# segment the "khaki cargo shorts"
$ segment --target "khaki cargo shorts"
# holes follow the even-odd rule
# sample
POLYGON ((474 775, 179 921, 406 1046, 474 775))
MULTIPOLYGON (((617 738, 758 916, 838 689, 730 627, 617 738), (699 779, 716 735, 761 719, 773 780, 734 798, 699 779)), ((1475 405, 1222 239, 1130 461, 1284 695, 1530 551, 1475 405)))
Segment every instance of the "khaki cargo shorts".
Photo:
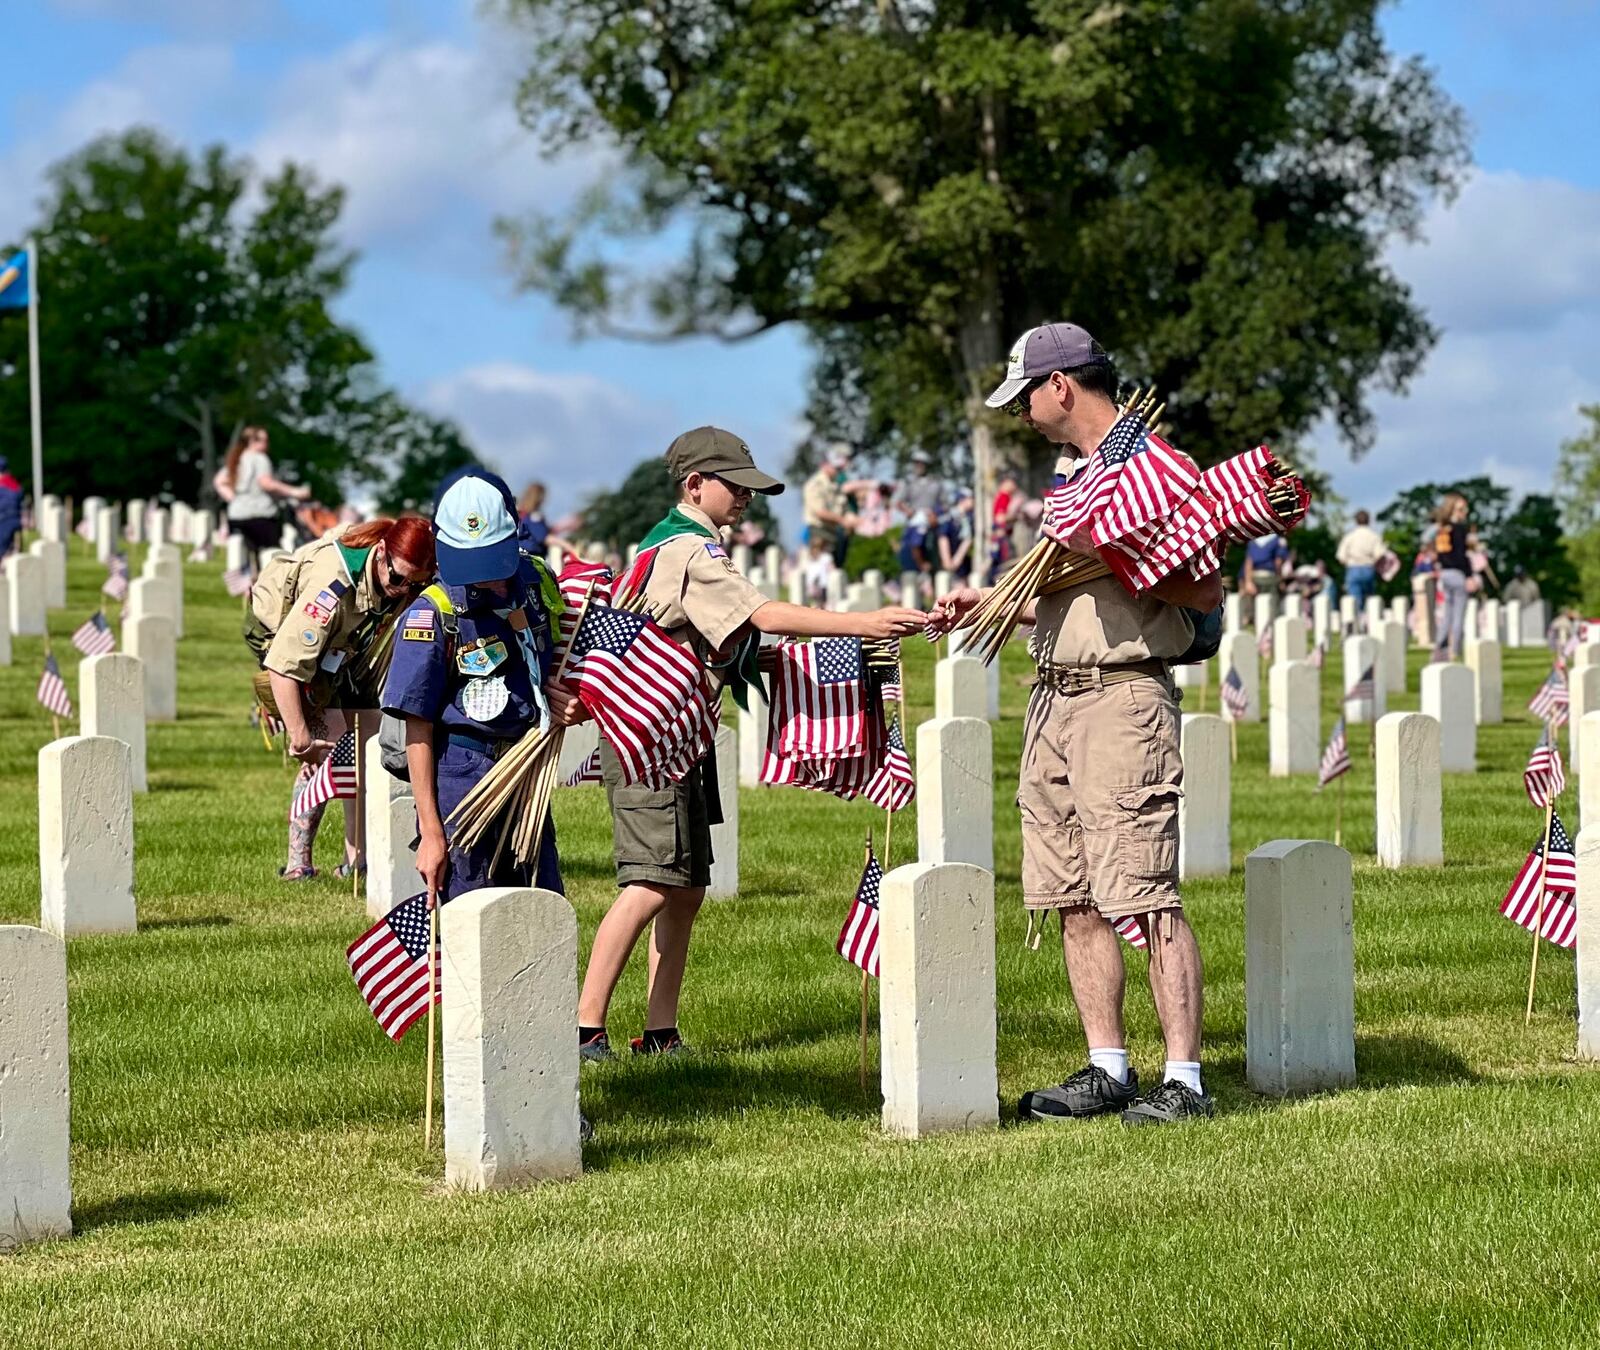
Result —
POLYGON ((723 822, 718 795, 714 751, 678 783, 660 790, 622 784, 620 765, 610 746, 602 738, 600 757, 602 773, 613 818, 616 877, 619 888, 635 882, 682 888, 708 887, 713 858, 709 826, 723 822))
POLYGON ((1178 703, 1169 683, 1152 676, 1065 695, 1042 682, 1034 690, 1026 714, 1018 797, 1022 828, 1024 903, 1031 911, 1093 906, 1108 919, 1181 908, 1177 871, 1177 804, 1183 790, 1178 703))

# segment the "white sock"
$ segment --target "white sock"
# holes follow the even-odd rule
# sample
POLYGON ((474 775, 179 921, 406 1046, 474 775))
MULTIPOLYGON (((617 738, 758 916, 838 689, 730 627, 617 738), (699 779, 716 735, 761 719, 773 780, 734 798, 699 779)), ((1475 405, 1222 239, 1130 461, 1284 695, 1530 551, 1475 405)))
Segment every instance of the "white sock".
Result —
POLYGON ((1164 1081, 1178 1081, 1197 1094, 1203 1094, 1200 1072, 1201 1066, 1199 1062, 1176 1061, 1167 1060, 1165 1066, 1164 1081))
POLYGON ((1101 1068, 1120 1084, 1126 1084, 1129 1076, 1129 1056, 1126 1048, 1090 1048, 1089 1052, 1090 1065, 1101 1068))

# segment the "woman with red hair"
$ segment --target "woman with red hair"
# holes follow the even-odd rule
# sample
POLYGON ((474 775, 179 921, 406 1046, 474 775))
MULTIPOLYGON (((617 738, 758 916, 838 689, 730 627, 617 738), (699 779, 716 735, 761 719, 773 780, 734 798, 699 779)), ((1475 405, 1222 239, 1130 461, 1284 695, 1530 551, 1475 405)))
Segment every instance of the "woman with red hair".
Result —
MULTIPOLYGON (((391 620, 432 578, 436 561, 431 524, 417 515, 341 526, 290 554, 280 554, 269 562, 254 585, 244 636, 262 667, 255 684, 258 704, 283 724, 289 752, 302 766, 295 790, 315 771, 356 719, 360 718, 358 756, 378 724, 377 695, 386 673, 391 620)), ((291 820, 287 863, 279 875, 296 882, 316 876, 311 853, 326 803, 291 820)), ((345 808, 346 859, 339 876, 364 865, 360 797, 345 808)))

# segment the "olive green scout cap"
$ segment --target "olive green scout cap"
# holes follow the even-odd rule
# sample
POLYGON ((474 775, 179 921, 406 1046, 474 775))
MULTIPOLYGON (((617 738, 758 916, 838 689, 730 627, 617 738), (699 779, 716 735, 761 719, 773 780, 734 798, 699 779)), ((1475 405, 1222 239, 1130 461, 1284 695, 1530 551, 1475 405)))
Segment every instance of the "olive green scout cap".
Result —
POLYGON ((666 452, 666 459, 674 481, 682 481, 691 471, 712 474, 730 483, 766 495, 778 495, 784 491, 785 483, 757 469, 749 445, 732 433, 716 427, 704 426, 684 433, 674 440, 666 452))

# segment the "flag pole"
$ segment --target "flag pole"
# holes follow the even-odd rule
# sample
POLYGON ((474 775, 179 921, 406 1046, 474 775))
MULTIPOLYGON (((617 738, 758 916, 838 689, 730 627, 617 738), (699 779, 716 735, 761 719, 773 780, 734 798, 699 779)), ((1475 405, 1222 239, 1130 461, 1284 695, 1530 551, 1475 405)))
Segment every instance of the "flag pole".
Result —
POLYGON ((1338 781, 1338 792, 1336 802, 1336 821, 1334 842, 1336 846, 1342 846, 1342 820, 1345 785, 1345 774, 1340 774, 1338 781))
MULTIPOLYGON (((859 1080, 861 1089, 865 1092, 866 1082, 868 1047, 867 1043, 868 1029, 869 974, 863 966, 861 985, 859 1055, 859 1080)), ((865 869, 872 856, 872 831, 869 825, 866 836, 863 867, 865 869)))
POLYGON ((31 235, 26 243, 29 329, 29 371, 32 453, 32 489, 35 529, 41 528, 40 505, 43 493, 42 418, 38 317, 38 259, 36 241, 31 235))
POLYGON ((1531 1024, 1539 955, 1539 946, 1542 935, 1546 898, 1545 879, 1549 856, 1554 806, 1553 793, 1547 803, 1543 846, 1540 863, 1538 883, 1539 899, 1536 925, 1534 931, 1530 975, 1525 1013, 1525 1026, 1531 1024))
POLYGON ((429 922, 428 1036, 427 1041, 424 1128, 424 1151, 431 1149, 435 1069, 437 973, 438 958, 437 941, 437 895, 431 891, 428 895, 429 922))
POLYGON ((1237 715, 1230 715, 1229 719, 1231 758, 1231 763, 1237 764, 1238 760, 1237 727, 1237 715))
POLYGON ((356 712, 353 716, 355 746, 354 750, 355 796, 350 808, 354 815, 351 831, 354 845, 354 855, 351 859, 352 897, 355 902, 360 900, 360 861, 364 851, 364 800, 363 796, 361 726, 360 713, 356 712))

